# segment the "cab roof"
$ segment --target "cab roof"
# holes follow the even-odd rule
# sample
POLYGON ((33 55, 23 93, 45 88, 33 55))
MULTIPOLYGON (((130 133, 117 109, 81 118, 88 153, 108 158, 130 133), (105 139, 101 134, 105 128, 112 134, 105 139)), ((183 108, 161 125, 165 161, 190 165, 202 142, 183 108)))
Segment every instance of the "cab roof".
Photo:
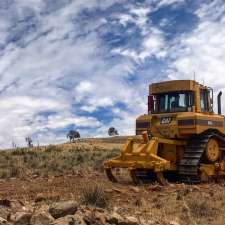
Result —
POLYGON ((165 81, 157 83, 152 83, 149 87, 149 93, 152 94, 164 93, 168 92, 181 91, 195 91, 200 88, 200 87, 204 89, 208 89, 208 87, 204 86, 193 80, 173 80, 169 81, 165 81))

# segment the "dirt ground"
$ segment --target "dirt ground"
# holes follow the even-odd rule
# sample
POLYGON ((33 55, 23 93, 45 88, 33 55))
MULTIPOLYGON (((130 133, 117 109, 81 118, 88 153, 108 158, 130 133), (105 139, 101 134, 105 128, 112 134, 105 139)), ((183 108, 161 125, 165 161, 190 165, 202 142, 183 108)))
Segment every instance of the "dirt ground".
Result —
POLYGON ((225 183, 197 185, 171 184, 165 187, 162 187, 156 184, 135 186, 131 183, 125 183, 113 184, 108 181, 103 174, 92 174, 83 174, 44 178, 31 178, 23 179, 19 178, 4 180, 0 180, 0 199, 8 199, 19 200, 26 204, 44 200, 50 202, 60 200, 65 200, 74 199, 78 201, 84 187, 88 185, 101 184, 105 191, 110 197, 111 210, 116 209, 121 215, 134 215, 143 219, 153 219, 159 222, 167 219, 176 221, 182 224, 208 224, 225 225, 225 183))
MULTIPOLYGON (((136 186, 128 179, 115 184, 108 181, 103 171, 89 168, 86 170, 82 169, 73 171, 73 173, 61 173, 47 176, 43 176, 35 174, 31 174, 27 176, 11 177, 0 179, 0 199, 8 199, 19 200, 26 204, 38 204, 60 200, 65 200, 74 199, 79 201, 84 189, 89 186, 100 185, 109 199, 109 203, 108 207, 111 212, 116 211, 123 215, 134 215, 140 218, 152 221, 152 224, 166 224, 165 221, 174 221, 174 224, 194 225, 198 224, 203 225, 207 224, 216 225, 225 225, 225 182, 196 185, 187 185, 179 183, 172 183, 167 186, 161 186, 155 183, 136 186)), ((63 145, 64 150, 69 149, 75 145, 90 147, 96 149, 105 147, 109 151, 116 148, 121 149, 122 145, 121 140, 116 143, 92 140, 91 142, 76 144, 69 144, 63 145)))

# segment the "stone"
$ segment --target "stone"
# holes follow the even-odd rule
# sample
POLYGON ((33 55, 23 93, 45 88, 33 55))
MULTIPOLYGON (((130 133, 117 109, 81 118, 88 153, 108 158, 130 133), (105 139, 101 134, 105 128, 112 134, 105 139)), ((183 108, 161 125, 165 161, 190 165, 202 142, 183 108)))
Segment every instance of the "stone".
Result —
POLYGON ((95 211, 101 213, 105 213, 107 211, 105 209, 97 207, 95 207, 95 211))
POLYGON ((106 224, 106 216, 105 212, 103 212, 95 211, 95 216, 97 221, 101 224, 106 224))
POLYGON ((54 221, 53 225, 83 225, 85 224, 81 217, 79 219, 79 217, 68 215, 70 216, 63 217, 58 219, 54 221))
POLYGON ((43 212, 45 211, 41 212, 38 212, 33 215, 30 222, 31 225, 49 225, 53 223, 54 222, 54 218, 47 212, 43 212))
POLYGON ((137 187, 131 187, 130 190, 136 193, 139 193, 140 191, 141 190, 137 187))
POLYGON ((31 215, 32 217, 31 213, 19 212, 18 212, 13 216, 14 224, 15 225, 30 225, 31 215))
POLYGON ((0 217, 0 225, 6 224, 7 222, 7 220, 3 219, 5 218, 0 217))
POLYGON ((99 224, 104 225, 109 224, 106 221, 106 217, 105 213, 102 213, 94 209, 95 210, 89 211, 91 210, 86 210, 83 215, 83 219, 87 225, 99 224))
POLYGON ((121 189, 117 188, 113 188, 112 190, 118 193, 120 193, 125 194, 126 192, 126 190, 121 189))
POLYGON ((56 225, 74 225, 75 223, 74 218, 71 216, 68 216, 60 218, 56 220, 55 220, 53 224, 56 225))
POLYGON ((16 200, 11 200, 10 204, 10 208, 15 212, 24 211, 23 209, 25 208, 24 204, 20 201, 16 200))
POLYGON ((38 202, 46 201, 45 200, 47 199, 45 195, 42 193, 38 193, 35 199, 36 204, 38 202))
POLYGON ((75 224, 73 225, 86 225, 86 223, 84 221, 82 216, 80 215, 76 215, 74 216, 75 222, 75 224))
POLYGON ((61 218, 59 217, 64 217, 68 215, 74 215, 77 210, 78 206, 77 202, 75 201, 64 201, 66 202, 62 202, 54 203, 52 204, 49 209, 49 213, 56 219, 61 218))
POLYGON ((153 185, 149 187, 150 192, 151 191, 156 191, 154 192, 161 191, 162 191, 163 187, 159 185, 155 184, 157 185, 153 185))
POLYGON ((118 225, 140 225, 140 224, 137 218, 133 217, 126 217, 124 220, 124 221, 119 222, 118 225))
POLYGON ((181 224, 176 221, 171 221, 170 220, 169 225, 179 225, 181 224))
POLYGON ((8 220, 10 216, 10 211, 7 207, 3 206, 0 206, 0 217, 6 220, 8 220))
POLYGON ((123 221, 123 219, 118 213, 114 212, 111 214, 106 216, 106 221, 110 224, 118 224, 123 221))
POLYGON ((88 211, 86 211, 83 217, 83 219, 87 225, 90 225, 95 224, 96 220, 94 212, 88 211))

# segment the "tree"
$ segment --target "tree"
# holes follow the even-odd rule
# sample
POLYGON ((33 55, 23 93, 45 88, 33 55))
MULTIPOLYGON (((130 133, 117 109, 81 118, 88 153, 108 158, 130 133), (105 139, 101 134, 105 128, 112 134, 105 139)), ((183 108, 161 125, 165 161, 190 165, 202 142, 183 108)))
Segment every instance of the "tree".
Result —
POLYGON ((67 134, 67 138, 69 138, 70 142, 74 142, 75 140, 80 138, 80 133, 78 131, 70 130, 67 134))
POLYGON ((25 138, 25 139, 27 143, 28 148, 29 147, 33 147, 33 143, 32 145, 33 141, 31 138, 31 136, 30 138, 29 136, 25 138))
POLYGON ((108 131, 108 135, 111 136, 115 136, 119 135, 119 134, 116 128, 112 127, 110 127, 108 131))
POLYGON ((15 149, 17 148, 17 146, 15 142, 13 140, 12 144, 12 148, 15 149))

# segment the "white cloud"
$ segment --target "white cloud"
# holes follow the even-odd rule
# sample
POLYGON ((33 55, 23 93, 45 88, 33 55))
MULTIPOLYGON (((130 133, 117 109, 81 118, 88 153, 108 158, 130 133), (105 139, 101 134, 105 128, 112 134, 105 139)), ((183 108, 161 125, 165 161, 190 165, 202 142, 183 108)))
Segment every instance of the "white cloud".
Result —
POLYGON ((156 1, 157 3, 157 8, 164 7, 165 6, 172 5, 173 7, 177 7, 176 6, 184 3, 186 1, 184 0, 159 0, 161 1, 156 1))
MULTIPOLYGON (((193 31, 188 34, 181 35, 181 37, 170 50, 170 54, 173 60, 170 67, 169 78, 174 79, 194 79, 194 74, 197 81, 213 88, 214 88, 216 94, 220 90, 225 91, 225 69, 224 71, 225 63, 225 6, 223 1, 214 1, 209 4, 202 4, 200 8, 196 11, 196 15, 198 16, 200 20, 198 25, 193 31)), ((225 111, 225 104, 223 108, 225 111)))
MULTIPOLYGON (((204 13, 201 12, 200 21, 199 25, 189 34, 182 36, 178 44, 171 49, 172 56, 175 57, 175 61, 172 63, 172 67, 177 71, 176 75, 171 75, 170 78, 181 78, 184 76, 193 79, 195 73, 198 80, 202 82, 204 80, 206 84, 214 86, 216 88, 218 88, 225 85, 225 79, 222 78, 225 76, 224 66, 225 58, 225 30, 223 29, 225 26, 225 13, 219 20, 215 21, 211 16, 211 12, 215 10, 214 3, 213 1, 210 8, 207 4, 208 11, 205 11, 205 5, 203 5, 204 13)), ((203 9, 199 9, 197 12, 199 13, 203 9)))
POLYGON ((224 63, 224 28, 225 21, 223 7, 217 7, 220 1, 208 5, 204 4, 195 13, 201 19, 198 27, 188 34, 184 34, 175 40, 171 48, 163 32, 151 22, 150 13, 166 5, 177 6, 185 1, 154 1, 133 5, 128 1, 125 12, 115 13, 108 17, 103 15, 93 19, 87 18, 81 13, 84 8, 92 17, 95 10, 104 11, 115 3, 125 4, 124 1, 109 0, 73 1, 54 1, 32 0, 32 4, 24 0, 18 0, 5 11, 1 11, 0 18, 0 46, 4 47, 0 53, 0 147, 8 147, 13 139, 19 145, 24 145, 24 136, 33 135, 42 143, 57 143, 65 140, 63 129, 73 124, 86 129, 81 129, 84 135, 104 135, 110 125, 115 126, 121 134, 134 133, 135 116, 146 111, 146 97, 149 83, 158 79, 154 65, 149 69, 143 71, 140 67, 153 59, 162 60, 170 58, 170 78, 193 77, 194 70, 199 77, 204 76, 205 82, 217 87, 225 85, 222 78, 224 63), (132 29, 125 30, 128 23, 132 23, 141 33, 140 42, 134 44, 132 39, 130 44, 111 49, 107 42, 103 41, 103 34, 111 32, 110 19, 114 27, 119 24, 124 26, 124 34, 132 34, 132 29), (93 116, 80 116, 82 110, 94 114, 101 106, 112 111, 112 121, 103 123, 93 116), (96 131, 90 134, 86 126, 96 131), (118 107, 118 103, 123 103, 125 107, 118 107), (56 130, 62 130, 59 134, 56 130))
POLYGON ((154 57, 159 58, 164 58, 167 54, 167 49, 166 44, 164 40, 164 35, 160 30, 155 27, 148 28, 148 32, 143 39, 141 46, 139 49, 126 48, 124 49, 120 48, 116 48, 112 50, 112 53, 119 54, 123 56, 127 57, 133 60, 137 63, 142 63, 148 58, 154 57))
POLYGON ((18 143, 24 143, 24 139, 27 135, 31 135, 33 132, 38 131, 39 128, 32 125, 35 119, 35 115, 42 112, 47 111, 59 111, 67 108, 69 106, 61 104, 53 100, 41 98, 34 98, 26 96, 14 96, 12 97, 7 97, 1 98, 0 103, 0 113, 1 117, 0 121, 1 127, 0 134, 0 143, 1 147, 9 147, 13 140, 18 143))
POLYGON ((92 91, 94 87, 94 85, 88 81, 81 81, 77 87, 76 86, 76 91, 81 94, 83 93, 92 91))
POLYGON ((44 128, 54 129, 63 128, 69 125, 74 124, 78 127, 84 127, 95 128, 100 126, 101 124, 96 118, 88 117, 80 117, 74 116, 63 114, 59 115, 58 113, 58 115, 54 115, 49 117, 48 119, 48 123, 44 125, 44 128))
MULTIPOLYGON (((103 9, 112 5, 115 1, 102 2, 100 6, 96 1, 92 1, 88 4, 82 1, 75 1, 56 10, 40 15, 39 13, 46 9, 42 1, 34 2, 34 8, 25 1, 20 2, 16 2, 18 7, 12 6, 10 10, 14 10, 15 16, 14 20, 25 17, 27 8, 30 8, 36 12, 31 16, 35 18, 35 29, 30 33, 22 34, 22 47, 20 42, 5 43, 4 53, 0 55, 0 68, 1 76, 0 91, 1 95, 0 118, 0 147, 9 147, 13 141, 20 145, 25 145, 24 138, 28 135, 35 135, 39 140, 41 144, 46 143, 56 143, 60 141, 65 140, 63 135, 57 133, 57 131, 73 124, 82 127, 97 128, 102 125, 97 119, 90 116, 77 116, 76 110, 84 110, 92 112, 99 107, 112 107, 119 101, 123 100, 132 107, 133 99, 137 93, 123 81, 133 70, 133 64, 125 59, 115 63, 105 59, 108 51, 107 46, 104 46, 95 30, 106 22, 103 20, 99 20, 92 26, 83 27, 82 23, 78 21, 77 15, 86 7, 91 8, 98 7, 103 9), (79 109, 73 108, 76 103, 82 104, 79 109), (48 112, 53 113, 48 116, 48 112)), ((6 40, 11 30, 6 31, 2 29, 6 36, 2 42, 6 40)), ((11 18, 6 18, 6 21, 11 25, 12 23, 11 18)))

